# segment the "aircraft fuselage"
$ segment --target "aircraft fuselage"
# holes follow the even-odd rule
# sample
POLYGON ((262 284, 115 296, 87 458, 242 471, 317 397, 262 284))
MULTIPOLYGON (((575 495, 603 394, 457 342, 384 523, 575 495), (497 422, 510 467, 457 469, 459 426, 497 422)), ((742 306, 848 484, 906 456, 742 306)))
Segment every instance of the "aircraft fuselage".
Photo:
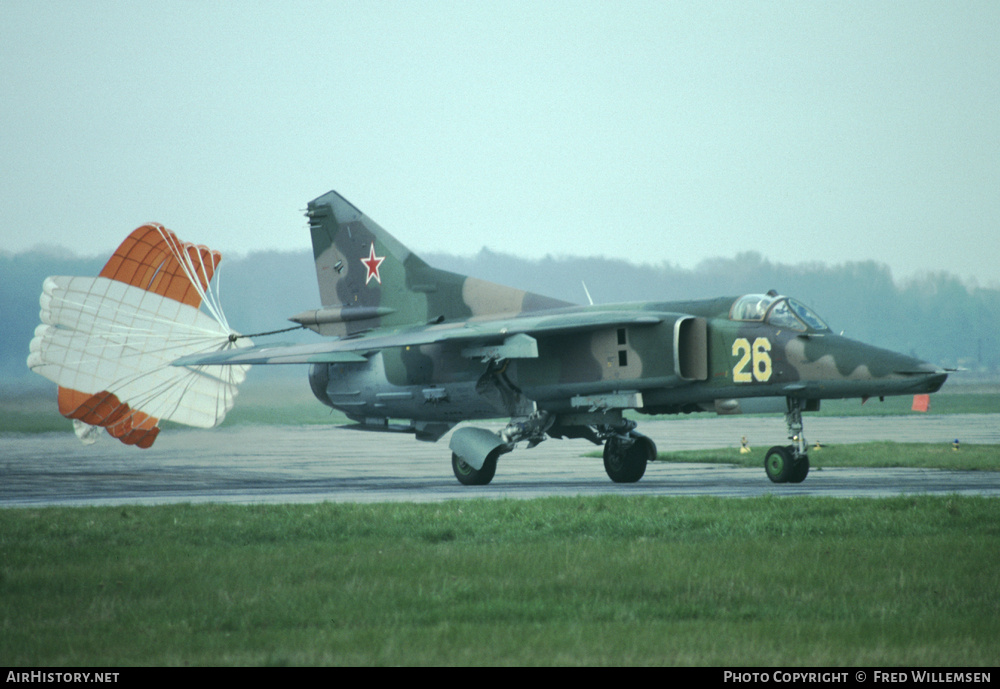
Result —
MULTIPOLYGON (((623 309, 640 309, 658 318, 655 323, 537 336, 537 356, 509 357, 488 368, 458 342, 384 348, 368 357, 365 363, 314 364, 310 376, 314 393, 324 403, 359 421, 391 418, 456 422, 531 413, 529 408, 519 409, 524 400, 533 400, 541 410, 566 415, 633 408, 646 413, 772 411, 788 397, 811 401, 827 398, 872 397, 935 392, 947 376, 926 362, 827 332, 806 332, 761 322, 733 321, 727 314, 731 298, 701 302, 621 305, 623 309)), ((582 314, 599 308, 604 313, 612 306, 572 308, 582 314)))

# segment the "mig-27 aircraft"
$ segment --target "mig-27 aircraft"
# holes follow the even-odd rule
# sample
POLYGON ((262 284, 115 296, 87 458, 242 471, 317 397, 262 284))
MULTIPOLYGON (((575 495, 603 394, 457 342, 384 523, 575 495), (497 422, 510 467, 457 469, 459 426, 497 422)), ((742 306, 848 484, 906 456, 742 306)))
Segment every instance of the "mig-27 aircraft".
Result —
MULTIPOLYGON (((323 335, 322 343, 254 347, 225 325, 213 335, 212 353, 200 346, 165 361, 164 375, 188 375, 193 382, 180 387, 214 386, 205 395, 216 398, 215 407, 199 425, 214 425, 230 406, 245 366, 260 364, 308 364, 311 389, 321 402, 344 413, 362 430, 413 433, 418 440, 437 441, 461 422, 502 418, 510 420, 500 432, 465 425, 450 434, 451 461, 456 478, 465 485, 486 485, 493 479, 499 458, 523 441, 531 449, 547 438, 582 438, 604 446, 604 466, 613 482, 638 482, 657 449, 624 411, 655 415, 708 411, 720 414, 778 412, 785 414, 790 444, 771 447, 764 461, 766 474, 775 483, 802 482, 810 471, 801 415, 819 409, 820 399, 922 394, 938 391, 948 374, 930 363, 838 336, 804 303, 774 292, 691 301, 581 306, 433 268, 333 190, 309 203, 307 209, 322 307, 292 316, 290 320, 323 335)), ((85 425, 99 423, 127 442, 148 446, 158 418, 177 418, 175 410, 193 405, 178 399, 158 409, 145 409, 137 394, 123 400, 102 381, 88 382, 89 390, 70 389, 63 405, 64 385, 78 384, 50 374, 60 385, 60 409, 85 425), (125 410, 106 423, 96 408, 125 410)), ((190 282, 208 297, 210 249, 183 244, 179 255, 190 282)), ((127 276, 124 280, 166 296, 162 274, 170 271, 155 259, 141 279, 127 276)), ((34 369, 47 375, 36 353, 45 348, 33 342, 34 369)), ((197 312, 199 299, 189 296, 188 302, 197 312)))

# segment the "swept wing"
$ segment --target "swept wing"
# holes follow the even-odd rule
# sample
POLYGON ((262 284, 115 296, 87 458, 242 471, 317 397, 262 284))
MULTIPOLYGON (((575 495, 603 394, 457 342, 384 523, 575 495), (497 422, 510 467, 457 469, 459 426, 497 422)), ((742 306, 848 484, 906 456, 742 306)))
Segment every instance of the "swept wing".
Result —
POLYGON ((298 345, 262 346, 187 356, 174 360, 173 366, 338 363, 359 363, 365 361, 365 355, 387 348, 453 343, 468 345, 463 351, 471 358, 535 358, 538 350, 532 348, 533 335, 573 333, 618 327, 658 324, 662 321, 662 316, 643 311, 607 311, 582 309, 557 314, 531 315, 497 319, 435 324, 386 332, 375 332, 360 336, 319 343, 298 345))

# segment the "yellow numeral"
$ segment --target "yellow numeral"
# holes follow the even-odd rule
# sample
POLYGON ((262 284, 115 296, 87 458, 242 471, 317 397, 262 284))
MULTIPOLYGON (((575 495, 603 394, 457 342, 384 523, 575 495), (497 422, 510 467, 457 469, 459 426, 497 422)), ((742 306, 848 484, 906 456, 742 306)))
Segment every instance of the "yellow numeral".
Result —
POLYGON ((746 338, 740 338, 735 340, 732 347, 732 355, 740 357, 733 369, 733 382, 738 383, 748 383, 753 381, 762 382, 767 382, 772 374, 772 363, 769 353, 771 349, 771 344, 767 337, 756 338, 752 346, 746 338))
POLYGON ((746 383, 752 381, 752 376, 746 369, 751 360, 751 348, 747 339, 740 338, 734 341, 732 349, 732 356, 739 356, 742 351, 741 357, 733 369, 733 379, 735 383, 746 383))
POLYGON ((753 348, 753 375, 756 380, 760 382, 765 382, 770 379, 772 372, 772 364, 769 352, 771 348, 771 344, 767 338, 757 338, 754 343, 753 348))

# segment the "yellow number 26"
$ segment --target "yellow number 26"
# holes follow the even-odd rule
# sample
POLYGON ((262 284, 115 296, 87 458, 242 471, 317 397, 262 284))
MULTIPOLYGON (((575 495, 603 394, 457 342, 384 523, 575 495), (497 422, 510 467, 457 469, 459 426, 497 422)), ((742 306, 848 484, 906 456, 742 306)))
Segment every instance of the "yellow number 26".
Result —
POLYGON ((733 379, 734 383, 765 382, 770 379, 772 372, 772 363, 769 353, 771 346, 770 341, 764 337, 755 338, 752 347, 747 338, 739 338, 734 341, 732 348, 732 355, 739 358, 733 369, 733 379))

